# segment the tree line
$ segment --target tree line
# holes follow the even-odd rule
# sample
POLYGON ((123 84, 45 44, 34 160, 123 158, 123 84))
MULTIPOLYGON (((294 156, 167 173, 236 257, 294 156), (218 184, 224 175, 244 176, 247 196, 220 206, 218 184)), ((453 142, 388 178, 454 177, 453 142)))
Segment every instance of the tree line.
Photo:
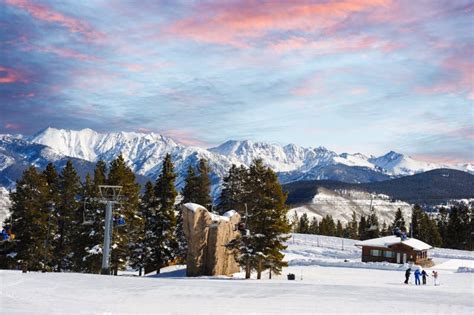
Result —
POLYGON ((123 203, 114 208, 113 240, 110 261, 112 275, 128 267, 139 270, 139 274, 153 272, 171 264, 185 262, 187 248, 182 226, 181 203, 194 202, 221 213, 231 209, 236 209, 247 223, 245 230, 251 231, 235 240, 227 247, 234 252, 237 259, 248 272, 256 270, 260 279, 262 270, 270 268, 274 272, 279 272, 284 265, 282 250, 291 226, 286 219, 285 196, 274 172, 259 160, 254 161, 249 168, 232 166, 224 182, 222 193, 215 207, 211 196, 210 170, 206 160, 200 159, 196 167, 189 166, 179 202, 177 202, 178 193, 175 187, 176 176, 170 154, 164 158, 161 171, 155 182, 146 182, 142 194, 133 172, 120 155, 108 165, 103 161, 97 162, 93 174, 88 174, 82 183, 70 160, 60 172, 50 163, 42 172, 33 166, 26 169, 17 183, 15 192, 11 193, 10 217, 4 222, 4 228, 10 229, 15 236, 13 240, 0 243, 0 268, 26 268, 33 271, 69 271, 95 273, 101 272, 102 248, 104 233, 104 204, 98 202, 100 185, 115 185, 122 186, 123 203), (123 218, 126 224, 117 224, 119 218, 123 218))
POLYGON ((474 224, 472 206, 463 203, 453 204, 450 208, 445 207, 441 207, 435 216, 425 211, 418 205, 414 205, 412 211, 411 222, 408 224, 403 216, 401 209, 396 210, 394 221, 388 225, 384 222, 381 226, 374 207, 368 216, 361 215, 359 219, 354 211, 352 214, 351 220, 344 226, 339 219, 335 222, 331 215, 327 215, 319 221, 314 217, 310 221, 307 214, 303 213, 299 218, 295 212, 292 218, 292 228, 295 233, 324 235, 342 237, 359 240, 363 240, 392 235, 396 229, 405 233, 409 237, 413 237, 425 242, 436 247, 440 247, 467 250, 472 250, 474 246, 474 240, 472 239, 474 228, 474 224))

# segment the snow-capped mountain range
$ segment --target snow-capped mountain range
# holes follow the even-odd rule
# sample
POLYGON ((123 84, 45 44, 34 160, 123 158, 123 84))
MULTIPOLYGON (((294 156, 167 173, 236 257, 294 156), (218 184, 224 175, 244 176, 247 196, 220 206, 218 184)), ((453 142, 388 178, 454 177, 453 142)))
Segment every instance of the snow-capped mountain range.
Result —
MULTIPOLYGON (((0 174, 12 173, 11 168, 18 167, 19 160, 23 164, 34 164, 42 168, 49 161, 61 161, 70 157, 86 162, 92 163, 101 159, 108 162, 121 153, 128 164, 135 173, 153 179, 158 176, 164 156, 169 152, 172 156, 178 176, 177 184, 181 187, 188 165, 193 165, 201 158, 208 160, 212 173, 212 180, 216 189, 220 180, 224 177, 232 164, 248 165, 256 158, 260 158, 278 174, 282 183, 306 179, 329 179, 355 183, 378 181, 401 176, 409 175, 438 168, 450 168, 473 172, 474 168, 472 164, 458 165, 443 165, 419 161, 405 155, 392 151, 380 157, 368 156, 359 153, 353 154, 345 153, 339 154, 323 147, 306 148, 291 144, 284 146, 259 142, 230 140, 216 147, 207 149, 182 145, 169 138, 159 134, 130 132, 100 133, 90 129, 85 129, 77 131, 53 128, 49 127, 31 136, 14 135, 0 135, 0 174)), ((5 179, 1 184, 5 185, 5 179)))

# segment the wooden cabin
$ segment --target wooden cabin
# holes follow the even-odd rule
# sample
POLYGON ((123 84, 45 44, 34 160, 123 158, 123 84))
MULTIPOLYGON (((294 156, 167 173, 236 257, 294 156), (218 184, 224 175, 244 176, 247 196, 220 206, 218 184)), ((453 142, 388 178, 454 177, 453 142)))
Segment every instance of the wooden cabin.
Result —
POLYGON ((362 262, 387 262, 400 264, 411 263, 426 267, 434 265, 428 255, 427 251, 432 248, 432 246, 414 238, 404 238, 393 235, 358 242, 354 245, 362 248, 362 262))

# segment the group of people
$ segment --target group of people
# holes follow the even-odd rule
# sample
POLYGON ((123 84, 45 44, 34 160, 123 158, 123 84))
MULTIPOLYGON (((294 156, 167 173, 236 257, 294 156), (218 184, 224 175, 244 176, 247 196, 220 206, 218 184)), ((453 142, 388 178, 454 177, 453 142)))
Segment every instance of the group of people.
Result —
MULTIPOLYGON (((427 277, 429 277, 426 271, 424 270, 420 270, 420 268, 416 268, 414 272, 415 280, 415 285, 421 285, 420 277, 421 277, 423 285, 426 285, 426 281, 427 277)), ((436 287, 438 284, 438 272, 434 270, 432 272, 433 282, 436 287)), ((411 268, 408 268, 405 273, 405 279, 404 283, 407 284, 409 283, 409 280, 411 272, 411 268)))

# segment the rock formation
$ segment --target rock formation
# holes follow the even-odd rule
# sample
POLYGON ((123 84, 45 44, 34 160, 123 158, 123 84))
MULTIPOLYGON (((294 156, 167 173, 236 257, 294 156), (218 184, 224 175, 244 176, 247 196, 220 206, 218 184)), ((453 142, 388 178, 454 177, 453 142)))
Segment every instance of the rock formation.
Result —
POLYGON ((232 252, 224 246, 229 242, 239 236, 239 232, 235 228, 240 220, 240 216, 237 212, 232 210, 225 213, 221 216, 211 213, 203 207, 197 204, 187 203, 182 206, 183 224, 184 233, 188 243, 187 260, 187 276, 197 276, 206 275, 210 276, 221 275, 230 275, 240 271, 240 267, 235 260, 232 252))

